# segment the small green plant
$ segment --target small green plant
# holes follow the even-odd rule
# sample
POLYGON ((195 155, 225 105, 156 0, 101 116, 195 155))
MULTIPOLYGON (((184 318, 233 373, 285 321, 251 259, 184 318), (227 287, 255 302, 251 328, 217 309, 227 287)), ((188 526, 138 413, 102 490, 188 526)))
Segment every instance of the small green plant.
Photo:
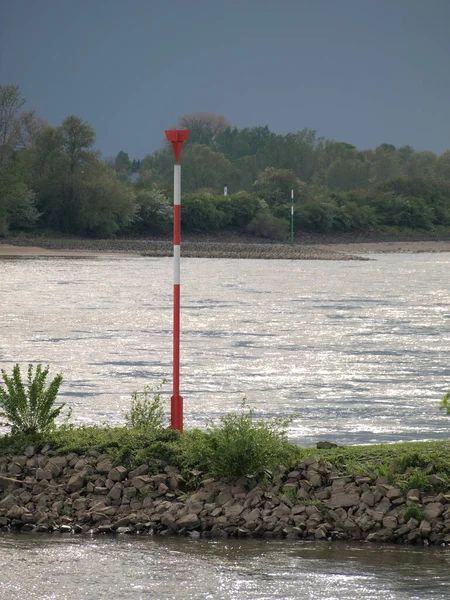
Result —
POLYGON ((147 433, 161 430, 165 425, 166 417, 163 405, 162 394, 162 386, 168 381, 165 379, 155 387, 146 384, 142 392, 133 391, 130 410, 125 413, 125 422, 127 427, 137 429, 147 433))
POLYGON ((293 502, 297 501, 297 494, 298 490, 297 486, 287 486, 282 489, 281 496, 282 497, 284 496, 293 502))
POLYGON ((323 501, 319 499, 315 498, 308 500, 301 500, 300 502, 306 506, 312 506, 319 507, 323 507, 324 505, 323 501))
MULTIPOLYGON (((40 363, 34 371, 33 365, 28 365, 27 384, 23 382, 19 364, 15 364, 11 377, 5 371, 1 370, 5 388, 0 387, 0 418, 6 419, 1 425, 11 427, 11 434, 19 434, 32 435, 49 432, 55 428, 55 420, 61 413, 65 406, 65 403, 55 407, 56 400, 63 378, 61 374, 57 374, 47 388, 45 384, 49 369, 48 365, 44 370, 40 363)), ((70 409, 66 419, 70 419, 70 409)))
POLYGON ((416 503, 410 502, 412 503, 408 503, 406 508, 404 514, 405 521, 407 521, 411 518, 413 518, 420 522, 421 521, 423 520, 423 512, 421 507, 416 503))
POLYGON ((429 476, 418 468, 410 470, 408 479, 402 483, 401 482, 400 488, 405 492, 412 489, 415 489, 423 491, 427 491, 431 486, 429 482, 429 476))
POLYGON ((423 455, 419 454, 419 452, 408 452, 401 456, 395 461, 396 467, 397 472, 402 473, 406 473, 407 469, 416 468, 422 468, 426 467, 429 463, 429 459, 423 455))
POLYGON ((450 391, 446 393, 441 400, 440 405, 440 409, 444 409, 445 410, 447 415, 450 415, 450 391))
POLYGON ((221 417, 218 425, 213 423, 209 425, 206 432, 198 430, 183 434, 182 442, 186 466, 194 465, 218 477, 238 477, 248 475, 256 476, 263 474, 265 469, 272 469, 282 463, 291 460, 294 446, 287 441, 286 430, 292 419, 271 418, 264 420, 254 420, 254 409, 249 407, 244 399, 239 412, 232 412, 221 417))

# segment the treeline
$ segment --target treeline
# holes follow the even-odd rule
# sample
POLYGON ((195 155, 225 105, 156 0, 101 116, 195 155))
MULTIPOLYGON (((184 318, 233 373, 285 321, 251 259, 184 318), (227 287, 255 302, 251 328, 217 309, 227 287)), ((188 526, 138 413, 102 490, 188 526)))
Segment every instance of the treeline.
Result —
MULTIPOLYGON (((438 156, 431 152, 417 152, 409 146, 397 148, 390 144, 383 144, 374 150, 360 150, 349 144, 319 137, 315 131, 307 129, 285 135, 277 135, 265 127, 236 129, 225 118, 206 113, 182 116, 177 126, 189 128, 191 134, 182 154, 183 176, 182 225, 184 231, 209 232, 231 229, 275 239, 287 239, 289 232, 290 201, 293 188, 295 204, 295 227, 297 231, 318 232, 385 230, 390 228, 431 229, 450 227, 450 150, 438 156), (226 185, 229 195, 222 195, 226 185)), ((132 160, 123 150, 113 159, 104 160, 94 148, 95 132, 90 125, 78 117, 70 116, 58 127, 50 127, 31 111, 23 112, 24 101, 17 86, 0 86, 0 236, 15 230, 49 229, 72 234, 107 237, 115 235, 166 235, 172 227, 173 154, 168 145, 141 159, 132 160)))

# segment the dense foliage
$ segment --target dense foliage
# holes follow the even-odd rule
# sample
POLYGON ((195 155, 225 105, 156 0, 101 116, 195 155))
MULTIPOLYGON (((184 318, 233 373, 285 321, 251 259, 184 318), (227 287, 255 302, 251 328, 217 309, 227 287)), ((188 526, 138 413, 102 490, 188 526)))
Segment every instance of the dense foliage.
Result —
MULTIPOLYGON (((314 130, 306 129, 285 135, 274 134, 268 127, 234 128, 225 118, 206 113, 181 116, 178 126, 190 128, 190 135, 182 155, 183 177, 182 225, 184 231, 200 232, 232 229, 274 239, 288 239, 291 189, 295 190, 295 230, 319 233, 396 229, 431 230, 450 227, 450 149, 439 156, 429 151, 416 152, 411 146, 396 147, 386 143, 372 150, 360 150, 350 144, 322 138, 314 130), (230 195, 222 195, 226 185, 230 195)), ((172 219, 171 203, 173 158, 171 148, 167 146, 140 159, 132 160, 122 149, 114 159, 104 161, 94 148, 95 132, 89 124, 77 116, 69 116, 58 127, 52 127, 36 117, 33 111, 23 112, 25 102, 17 86, 0 86, 0 235, 38 228, 85 236, 108 237, 115 235, 165 235, 170 231, 172 219)))

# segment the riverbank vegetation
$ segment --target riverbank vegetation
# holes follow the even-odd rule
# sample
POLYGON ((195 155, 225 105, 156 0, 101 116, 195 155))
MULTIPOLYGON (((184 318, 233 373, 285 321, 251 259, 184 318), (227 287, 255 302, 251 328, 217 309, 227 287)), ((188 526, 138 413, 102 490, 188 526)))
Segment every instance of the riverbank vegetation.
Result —
POLYGON ((0 409, 8 414, 11 434, 0 437, 0 532, 123 534, 189 535, 195 537, 312 539, 316 540, 355 539, 371 541, 422 544, 450 544, 450 442, 430 442, 350 447, 302 448, 288 441, 287 431, 292 419, 269 418, 256 419, 253 409, 244 401, 238 411, 226 414, 203 430, 195 429, 182 433, 168 428, 161 393, 161 386, 134 394, 123 427, 76 427, 67 423, 57 426, 55 420, 61 407, 55 403, 59 375, 46 388, 44 375, 49 369, 37 368, 34 376, 31 368, 24 386, 17 364, 11 378, 3 372, 7 390, 0 395, 0 409), (47 415, 40 426, 28 427, 36 414, 47 415))
MULTIPOLYGON (((295 230, 315 234, 390 232, 398 236, 405 230, 450 236, 450 149, 439 156, 427 151, 416 151, 409 146, 396 147, 386 142, 374 149, 360 150, 348 143, 325 139, 309 128, 284 135, 275 134, 266 126, 238 129, 224 118, 206 113, 181 116, 178 126, 189 128, 190 135, 182 156, 183 174, 182 225, 184 233, 239 232, 268 239, 287 240, 289 236, 291 189, 295 200, 295 230), (226 185, 229 196, 222 195, 226 185)), ((172 226, 172 151, 167 145, 147 156, 132 159, 122 150, 113 158, 104 159, 95 148, 95 132, 91 125, 78 116, 69 116, 57 127, 40 120, 33 110, 24 111, 25 102, 17 86, 0 86, 0 236, 22 231, 43 231, 94 237, 129 236, 167 236, 172 226)))
MULTIPOLYGON (((302 448, 288 441, 287 430, 296 417, 255 419, 255 410, 243 400, 239 410, 223 415, 217 423, 210 422, 205 430, 193 429, 182 434, 170 428, 162 396, 162 386, 165 381, 154 387, 148 386, 141 392, 133 393, 129 409, 124 414, 125 425, 121 427, 89 426, 76 427, 69 423, 70 413, 66 418, 64 424, 57 426, 56 421, 65 405, 57 403, 57 395, 63 379, 60 373, 45 387, 49 368, 29 365, 25 382, 17 363, 10 376, 2 369, 4 386, 0 388, 0 416, 8 420, 2 424, 9 427, 11 434, 0 437, 0 454, 22 454, 27 446, 34 446, 39 450, 46 446, 56 455, 97 453, 108 456, 114 465, 121 465, 132 470, 145 462, 155 473, 170 464, 185 473, 199 472, 214 477, 236 477, 249 476, 257 479, 268 477, 281 464, 293 470, 296 463, 312 456, 317 456, 328 461, 344 475, 353 476, 385 477, 390 484, 399 486, 402 490, 417 489, 424 491, 437 484, 443 489, 450 489, 450 442, 414 442, 365 446, 335 447, 326 449, 302 448)), ((442 398, 441 407, 448 411, 449 392, 442 398)))
MULTIPOLYGON (((52 456, 73 454, 84 455, 92 452, 109 457, 114 465, 134 469, 143 464, 147 464, 154 475, 169 465, 178 468, 188 483, 200 477, 233 477, 250 476, 255 482, 270 481, 280 464, 292 471, 298 462, 312 458, 325 460, 334 466, 341 476, 368 477, 374 482, 379 476, 385 478, 387 483, 398 487, 405 492, 414 488, 426 492, 435 487, 444 492, 450 491, 450 441, 411 442, 362 446, 337 447, 328 449, 302 448, 274 432, 269 419, 263 426, 253 425, 244 417, 245 427, 231 435, 225 423, 216 424, 210 431, 195 429, 181 435, 175 430, 164 427, 150 434, 138 429, 106 426, 61 427, 46 435, 35 435, 11 434, 0 437, 0 455, 22 455, 27 447, 34 446, 38 452, 46 447, 52 456)), ((237 411, 226 418, 230 421, 242 420, 242 415, 237 411)))

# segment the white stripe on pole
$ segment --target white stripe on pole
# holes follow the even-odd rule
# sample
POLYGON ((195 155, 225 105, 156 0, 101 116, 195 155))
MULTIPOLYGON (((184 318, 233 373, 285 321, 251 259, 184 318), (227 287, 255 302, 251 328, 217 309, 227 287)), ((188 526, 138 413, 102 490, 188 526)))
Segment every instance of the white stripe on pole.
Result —
MULTIPOLYGON (((174 206, 180 207, 181 201, 181 165, 174 165, 174 206)), ((174 256, 174 284, 179 286, 181 277, 180 276, 180 249, 179 240, 174 240, 175 242, 173 250, 174 256)), ((174 227, 180 232, 180 221, 174 227)))
POLYGON ((174 273, 173 282, 176 286, 180 284, 180 246, 176 245, 173 250, 174 250, 174 273))
POLYGON ((176 205, 180 205, 181 201, 181 166, 177 164, 177 165, 174 166, 174 204, 176 205))
POLYGON ((294 197, 294 189, 291 189, 291 198, 293 201, 294 197))

